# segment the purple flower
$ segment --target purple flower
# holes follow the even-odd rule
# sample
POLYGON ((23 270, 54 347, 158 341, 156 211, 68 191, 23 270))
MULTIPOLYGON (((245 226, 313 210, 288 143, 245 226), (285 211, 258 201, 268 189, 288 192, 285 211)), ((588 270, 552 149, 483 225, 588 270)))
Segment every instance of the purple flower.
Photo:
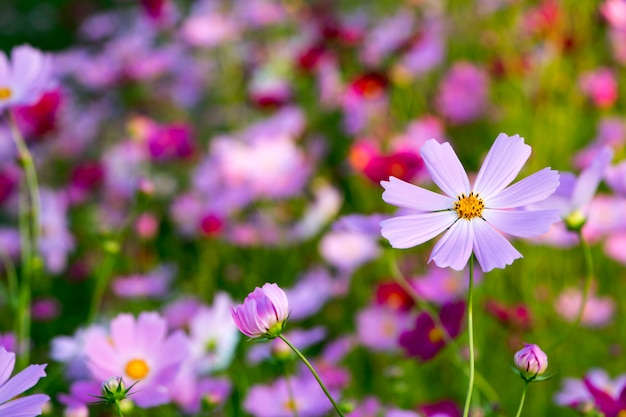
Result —
POLYGON ((436 107, 441 114, 452 123, 457 124, 462 124, 471 122, 482 116, 487 106, 488 94, 488 77, 486 72, 482 69, 468 62, 457 62, 450 70, 441 83, 436 101, 436 107))
POLYGON ((510 137, 502 133, 496 139, 485 160, 472 187, 458 158, 449 143, 440 144, 432 138, 419 150, 432 179, 446 195, 440 195, 392 177, 380 184, 386 189, 382 197, 387 203, 418 211, 415 213, 381 221, 381 233, 396 248, 407 248, 422 244, 445 231, 444 235, 433 248, 429 261, 434 260, 439 267, 450 267, 456 270, 464 269, 473 251, 484 273, 496 268, 503 268, 522 256, 502 234, 524 237, 536 236, 547 232, 551 224, 559 220, 558 210, 529 210, 522 207, 541 201, 553 193, 559 184, 558 172, 546 168, 508 187, 509 183, 515 178, 530 155, 532 149, 517 135, 510 137))
POLYGON ((232 317, 240 331, 251 338, 263 337, 270 338, 275 338, 281 333, 285 326, 289 313, 288 299, 284 291, 274 283, 265 283, 262 288, 258 287, 244 299, 244 303, 231 308, 232 317))
POLYGON ((581 410, 588 410, 594 405, 607 417, 617 417, 622 410, 626 411, 626 375, 621 375, 612 381, 607 372, 601 369, 593 369, 588 372, 583 380, 568 378, 564 378, 562 388, 554 397, 555 403, 562 406, 566 406, 581 410))
POLYGON ((548 359, 546 354, 535 344, 527 344, 525 343, 522 349, 515 353, 514 357, 514 361, 522 376, 525 380, 530 381, 543 374, 546 370, 548 366, 548 359))
POLYGON ((50 62, 50 57, 38 50, 28 45, 21 45, 12 50, 11 57, 11 62, 9 63, 8 58, 4 53, 0 52, 0 111, 8 107, 18 105, 28 105, 32 104, 38 100, 43 92, 49 87, 49 79, 51 67, 50 62))
POLYGON ((10 379, 15 363, 15 354, 11 352, 7 352, 3 347, 0 347, 0 414, 4 417, 28 417, 40 415, 42 411, 42 407, 49 399, 48 395, 38 394, 25 396, 12 400, 12 398, 22 393, 36 384, 40 378, 46 375, 44 370, 47 365, 31 365, 10 379))
MULTIPOLYGON (((401 334, 399 339, 399 343, 405 350, 407 355, 420 358, 423 361, 427 361, 435 357, 440 350, 445 346, 445 336, 440 328, 437 327, 432 317, 427 313, 421 313, 416 319, 414 328, 401 334)), ((446 332, 450 338, 455 338, 460 333, 465 309, 465 304, 463 301, 444 305, 441 310, 439 316, 440 321, 446 332)))

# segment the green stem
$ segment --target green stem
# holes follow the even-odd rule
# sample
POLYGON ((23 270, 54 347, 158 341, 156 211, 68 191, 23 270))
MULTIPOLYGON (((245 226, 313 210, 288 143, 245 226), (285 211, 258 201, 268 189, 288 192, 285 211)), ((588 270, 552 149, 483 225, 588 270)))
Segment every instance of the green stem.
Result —
POLYGON ((22 278, 19 291, 18 325, 18 341, 20 352, 18 359, 18 369, 24 368, 29 363, 30 349, 30 333, 31 319, 30 315, 31 301, 31 287, 36 278, 39 265, 37 261, 38 256, 39 228, 39 216, 41 204, 39 189, 35 166, 32 156, 20 131, 13 112, 9 112, 9 125, 18 153, 19 160, 25 177, 27 193, 20 198, 20 230, 22 254, 22 278))
POLYGON ((11 307, 15 310, 19 308, 19 303, 18 280, 16 271, 15 266, 13 261, 7 252, 2 248, 0 248, 0 255, 6 276, 7 274, 9 300, 8 300, 11 307))
MULTIPOLYGON (((407 279, 398 267, 397 263, 394 256, 389 254, 388 258, 392 276, 399 285, 407 292, 419 309, 427 312, 433 319, 435 327, 439 330, 447 345, 455 345, 456 340, 451 337, 441 321, 440 317, 430 304, 424 301, 410 284, 407 279)), ((500 398, 496 391, 482 375, 475 371, 475 380, 477 387, 491 403, 500 403, 500 398)), ((454 349, 454 364, 460 368, 465 374, 469 376, 469 371, 465 368, 461 354, 458 349, 454 349)))
MULTIPOLYGON (((100 309, 106 288, 107 288, 108 280, 112 270, 114 261, 116 260, 117 252, 111 249, 104 248, 106 258, 103 263, 102 267, 98 269, 98 273, 96 279, 96 284, 90 305, 90 310, 88 318, 88 323, 93 323, 100 309)), ((116 245, 116 242, 112 241, 108 241, 104 244, 116 245)))
POLYGON ((303 354, 294 346, 282 335, 277 335, 281 340, 287 344, 309 369, 328 398, 332 404, 336 411, 339 416, 344 417, 344 415, 340 408, 331 395, 317 373, 313 367, 303 354))
POLYGON ((469 415, 470 405, 473 391, 474 379, 474 351, 473 328, 473 297, 474 263, 474 255, 472 254, 469 260, 469 283, 467 301, 467 315, 468 333, 469 355, 469 379, 464 408, 463 417, 468 417, 469 415))
POLYGON ((577 233, 585 261, 586 272, 581 301, 577 314, 569 329, 551 344, 546 351, 551 351, 562 345, 579 326, 582 320, 589 296, 593 279, 594 272, 593 259, 591 251, 589 246, 583 235, 581 230, 578 230, 577 233))
POLYGON ((119 400, 116 400, 115 403, 115 407, 117 412, 119 416, 120 417, 124 417, 120 406, 119 400))
POLYGON ((527 390, 529 383, 526 381, 525 380, 524 386, 521 397, 518 409, 516 415, 516 417, 520 417, 523 407, 527 390))

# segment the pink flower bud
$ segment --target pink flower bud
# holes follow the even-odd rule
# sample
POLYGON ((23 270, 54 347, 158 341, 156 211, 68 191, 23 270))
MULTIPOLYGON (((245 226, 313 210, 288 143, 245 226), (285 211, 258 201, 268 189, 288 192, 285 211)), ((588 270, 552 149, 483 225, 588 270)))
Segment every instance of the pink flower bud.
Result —
POLYGON ((251 338, 264 337, 271 339, 277 337, 284 329, 289 313, 288 299, 284 291, 276 284, 265 283, 262 288, 257 288, 245 298, 243 304, 238 305, 231 309, 232 317, 240 331, 251 338))
POLYGON ((523 377, 528 380, 543 374, 546 370, 548 366, 548 359, 546 354, 540 349, 538 345, 525 343, 523 348, 514 355, 514 360, 517 367, 520 371, 523 377))

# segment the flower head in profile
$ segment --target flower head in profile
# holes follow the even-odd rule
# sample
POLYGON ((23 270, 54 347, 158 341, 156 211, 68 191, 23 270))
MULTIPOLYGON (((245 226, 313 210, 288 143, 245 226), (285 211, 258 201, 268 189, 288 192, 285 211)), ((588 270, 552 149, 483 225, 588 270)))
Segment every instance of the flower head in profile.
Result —
POLYGON ((266 283, 260 288, 258 287, 244 299, 244 303, 231 308, 232 317, 240 331, 251 338, 255 338, 264 337, 268 339, 273 339, 283 332, 289 313, 289 308, 287 296, 283 290, 275 283, 266 283))
POLYGON ((0 347, 0 415, 8 417, 16 416, 23 417, 32 417, 40 415, 42 411, 42 406, 49 401, 49 396, 41 394, 27 395, 13 400, 13 397, 22 393, 36 384, 40 378, 46 375, 44 370, 47 365, 31 365, 16 375, 11 378, 10 377, 15 365, 15 354, 11 352, 7 352, 3 347, 0 347))
POLYGON ((29 105, 36 102, 49 86, 51 69, 50 57, 38 50, 28 45, 21 45, 12 50, 10 63, 7 56, 2 52, 0 52, 0 112, 5 108, 17 105, 29 105))
POLYGON ((522 256, 502 234, 520 237, 533 237, 547 232, 551 224, 559 220, 559 210, 528 210, 524 206, 538 202, 550 196, 559 184, 559 174, 547 167, 510 186, 530 155, 531 149, 518 134, 511 137, 502 133, 497 137, 472 186, 460 161, 448 142, 441 144, 433 139, 427 141, 419 151, 434 182, 446 195, 441 195, 392 177, 380 183, 385 189, 383 199, 388 203, 417 212, 381 221, 381 233, 396 248, 407 248, 419 245, 445 232, 433 249, 429 261, 433 260, 440 267, 450 267, 456 270, 463 269, 473 252, 484 273, 496 268, 503 268, 522 256))

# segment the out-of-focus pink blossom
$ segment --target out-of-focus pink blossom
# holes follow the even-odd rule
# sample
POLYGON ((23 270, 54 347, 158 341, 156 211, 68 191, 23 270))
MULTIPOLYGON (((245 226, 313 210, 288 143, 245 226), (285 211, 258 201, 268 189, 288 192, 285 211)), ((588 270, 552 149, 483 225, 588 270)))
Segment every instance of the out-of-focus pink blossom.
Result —
POLYGON ((0 112, 9 107, 13 107, 19 105, 31 105, 38 101, 43 93, 51 86, 51 73, 52 65, 50 56, 28 45, 22 45, 12 49, 10 60, 4 52, 0 52, 0 112))
MULTIPOLYGON (((587 299, 581 320, 581 325, 593 328, 599 328, 608 326, 611 322, 614 316, 616 305, 614 300, 609 296, 600 297, 590 293, 587 299)), ((581 291, 574 288, 570 288, 563 291, 555 300, 554 307, 558 314, 566 320, 572 322, 576 319, 582 303, 582 295, 581 291)))
POLYGON ((457 124, 462 124, 471 122, 477 119, 483 115, 488 105, 488 87, 489 81, 486 71, 479 67, 468 62, 456 62, 445 76, 440 85, 436 101, 436 107, 441 114, 452 123, 457 124))
POLYGON ((580 75, 579 84, 582 91, 592 100, 596 107, 601 108, 608 108, 614 105, 618 97, 618 87, 617 80, 613 71, 608 68, 599 68, 594 71, 584 73, 580 75))

